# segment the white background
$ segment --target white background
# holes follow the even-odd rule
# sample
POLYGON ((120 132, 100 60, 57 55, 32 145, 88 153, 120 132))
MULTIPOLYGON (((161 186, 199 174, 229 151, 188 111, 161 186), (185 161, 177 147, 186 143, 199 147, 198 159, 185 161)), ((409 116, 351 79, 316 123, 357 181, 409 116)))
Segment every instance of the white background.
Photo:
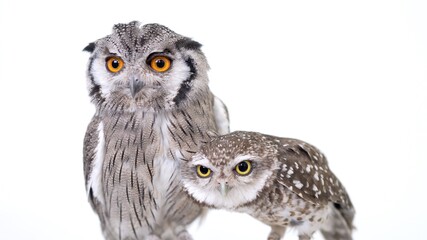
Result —
MULTIPOLYGON (((102 239, 98 220, 87 202, 83 183, 82 144, 86 126, 95 111, 87 95, 85 73, 88 54, 81 51, 87 44, 110 33, 114 23, 136 20, 161 23, 200 42, 211 66, 210 83, 213 92, 226 102, 230 111, 232 130, 249 130, 302 139, 315 145, 328 155, 331 168, 347 187, 357 211, 355 239, 427 239, 426 175, 427 159, 427 2, 411 0, 305 1, 213 1, 209 4, 198 1, 46 1, 0 1, 0 230, 0 239, 102 239)), ((200 228, 192 226, 191 230, 196 240, 211 239, 266 239, 269 228, 247 216, 214 211, 200 228)), ((291 231, 286 239, 296 239, 296 233, 291 231)))

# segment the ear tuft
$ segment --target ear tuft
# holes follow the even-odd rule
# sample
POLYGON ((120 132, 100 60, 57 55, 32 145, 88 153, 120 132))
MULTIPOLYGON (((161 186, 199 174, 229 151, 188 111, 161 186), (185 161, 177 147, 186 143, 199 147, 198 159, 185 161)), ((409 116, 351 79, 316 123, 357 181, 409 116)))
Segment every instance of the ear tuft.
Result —
POLYGON ((94 42, 92 42, 88 44, 83 50, 84 51, 86 51, 92 53, 94 50, 96 46, 94 42))
POLYGON ((203 46, 200 43, 193 40, 189 38, 184 38, 182 39, 181 39, 176 42, 176 46, 178 49, 183 48, 190 50, 201 50, 199 49, 203 46))

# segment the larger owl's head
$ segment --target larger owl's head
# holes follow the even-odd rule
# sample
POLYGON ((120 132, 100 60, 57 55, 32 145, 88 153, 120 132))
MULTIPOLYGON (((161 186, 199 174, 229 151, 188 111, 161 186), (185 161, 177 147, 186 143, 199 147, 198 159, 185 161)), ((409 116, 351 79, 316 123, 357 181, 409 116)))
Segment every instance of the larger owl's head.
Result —
POLYGON ((113 27, 113 33, 88 45, 84 50, 91 53, 88 66, 88 83, 89 93, 97 107, 101 109, 114 112, 121 111, 134 111, 142 108, 147 111, 153 111, 183 107, 199 94, 204 94, 208 89, 208 80, 207 75, 208 65, 204 56, 200 49, 201 44, 181 35, 177 34, 164 26, 156 24, 141 25, 137 22, 131 22, 127 24, 118 24, 113 27))
POLYGON ((278 169, 277 160, 277 147, 267 136, 253 132, 235 132, 218 137, 203 146, 198 153, 194 155, 192 159, 182 166, 181 170, 182 176, 182 180, 185 190, 197 201, 218 208, 232 209, 250 202, 256 199, 258 195, 267 185, 268 180, 272 175, 275 169, 278 169))

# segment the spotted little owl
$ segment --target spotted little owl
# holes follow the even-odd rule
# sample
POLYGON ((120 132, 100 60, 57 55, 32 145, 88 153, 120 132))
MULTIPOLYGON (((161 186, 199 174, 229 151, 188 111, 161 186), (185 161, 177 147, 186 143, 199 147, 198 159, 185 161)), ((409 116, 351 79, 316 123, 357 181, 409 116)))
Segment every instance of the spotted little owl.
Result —
POLYGON ((99 217, 104 237, 110 240, 123 239, 130 240, 143 239, 147 240, 166 239, 192 239, 185 227, 201 214, 202 208, 184 193, 180 184, 181 176, 179 169, 184 160, 190 158, 202 143, 208 140, 211 133, 228 133, 228 117, 225 105, 210 92, 208 85, 208 65, 199 43, 176 33, 164 26, 156 24, 141 25, 138 21, 115 25, 111 34, 88 45, 84 50, 90 52, 87 74, 89 94, 96 108, 96 112, 88 126, 84 142, 84 169, 87 191, 91 205, 99 217))
POLYGON ((311 145, 299 140, 265 135, 253 132, 234 132, 227 135, 217 137, 202 147, 198 153, 194 155, 190 161, 181 168, 183 185, 190 196, 203 205, 210 207, 224 209, 248 214, 271 227, 271 231, 268 240, 278 240, 282 238, 287 227, 292 227, 296 229, 300 240, 310 239, 315 231, 320 230, 326 240, 352 240, 353 219, 355 212, 348 195, 342 184, 330 170, 325 156, 317 149, 311 145))

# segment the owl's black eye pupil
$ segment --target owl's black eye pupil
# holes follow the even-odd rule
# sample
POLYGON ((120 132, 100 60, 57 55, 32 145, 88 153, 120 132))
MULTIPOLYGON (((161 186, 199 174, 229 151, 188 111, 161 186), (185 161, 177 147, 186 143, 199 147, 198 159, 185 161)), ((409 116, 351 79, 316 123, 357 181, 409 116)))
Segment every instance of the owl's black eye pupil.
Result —
POLYGON ((208 174, 209 170, 208 168, 202 166, 201 165, 199 169, 202 174, 208 174))
POLYGON ((246 172, 247 171, 249 166, 248 165, 246 162, 242 162, 238 164, 238 167, 239 171, 244 172, 246 172))
POLYGON ((162 68, 165 67, 166 64, 164 60, 159 59, 157 60, 156 61, 156 65, 158 68, 162 68))
POLYGON ((113 68, 118 68, 119 66, 120 65, 118 60, 113 60, 111 64, 113 68))

